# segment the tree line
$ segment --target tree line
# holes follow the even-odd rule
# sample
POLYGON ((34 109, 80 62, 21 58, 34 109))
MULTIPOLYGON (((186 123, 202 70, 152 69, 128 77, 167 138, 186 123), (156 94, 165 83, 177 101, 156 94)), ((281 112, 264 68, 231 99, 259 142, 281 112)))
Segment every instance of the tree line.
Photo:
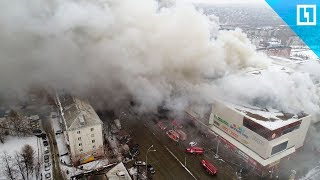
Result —
POLYGON ((23 146, 20 152, 15 152, 15 154, 14 155, 10 155, 6 152, 4 152, 1 156, 2 168, 2 173, 10 180, 18 179, 27 180, 37 178, 35 179, 40 179, 40 164, 35 157, 35 152, 31 146, 27 144, 27 145, 23 146))
POLYGON ((32 135, 32 129, 30 121, 28 118, 13 110, 11 110, 8 115, 4 120, 0 121, 0 142, 3 143, 5 142, 6 138, 9 135, 22 137, 20 136, 27 136, 32 135))

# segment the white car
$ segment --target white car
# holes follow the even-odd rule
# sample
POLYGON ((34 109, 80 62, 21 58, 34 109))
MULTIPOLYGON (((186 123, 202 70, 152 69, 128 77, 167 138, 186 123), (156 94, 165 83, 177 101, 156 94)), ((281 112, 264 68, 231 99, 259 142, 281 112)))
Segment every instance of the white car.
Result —
POLYGON ((198 145, 196 144, 198 143, 193 141, 189 143, 190 147, 191 145, 192 147, 198 145))
POLYGON ((134 164, 137 166, 145 166, 147 164, 145 162, 141 161, 136 161, 134 164))

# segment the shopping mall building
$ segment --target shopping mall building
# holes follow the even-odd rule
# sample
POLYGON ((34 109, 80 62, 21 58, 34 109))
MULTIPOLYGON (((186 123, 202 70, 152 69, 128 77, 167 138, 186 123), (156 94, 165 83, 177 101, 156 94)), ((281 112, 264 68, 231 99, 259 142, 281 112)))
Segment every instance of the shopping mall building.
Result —
POLYGON ((202 113, 196 110, 197 108, 190 108, 186 113, 199 124, 208 128, 218 135, 228 145, 233 147, 234 151, 246 161, 257 169, 264 170, 269 169, 279 163, 281 159, 295 152, 299 148, 303 146, 304 142, 311 120, 311 116, 301 112, 296 114, 282 112, 272 109, 262 109, 257 107, 238 105, 223 101, 216 101, 211 106, 209 113, 202 113))

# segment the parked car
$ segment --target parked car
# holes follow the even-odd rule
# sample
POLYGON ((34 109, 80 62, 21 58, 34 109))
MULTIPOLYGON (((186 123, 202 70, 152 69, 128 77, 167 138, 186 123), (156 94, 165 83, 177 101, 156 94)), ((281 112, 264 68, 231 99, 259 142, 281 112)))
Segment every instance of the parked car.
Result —
POLYGON ((45 166, 45 171, 49 171, 50 170, 50 166, 45 166))
POLYGON ((150 164, 148 164, 147 167, 148 172, 152 174, 155 174, 155 170, 153 166, 150 164))
POLYGON ((57 130, 56 132, 56 136, 57 135, 62 133, 62 130, 57 130))
POLYGON ((36 129, 32 131, 34 132, 33 133, 38 135, 39 133, 39 136, 42 132, 42 130, 40 129, 36 129))
POLYGON ((44 154, 49 154, 50 151, 47 149, 45 151, 44 149, 44 154))
POLYGON ((45 167, 50 167, 52 165, 49 163, 45 163, 45 167))
POLYGON ((45 163, 49 163, 49 155, 44 155, 44 161, 45 163))
POLYGON ((131 155, 134 157, 138 156, 140 153, 139 149, 134 149, 132 150, 131 151, 131 155))
POLYGON ((139 149, 139 144, 134 144, 131 148, 131 150, 138 149, 139 149))
POLYGON ((162 130, 166 130, 167 128, 167 126, 161 121, 157 123, 158 127, 162 130))
POLYGON ((48 146, 48 141, 46 140, 44 140, 43 143, 44 146, 48 146))
POLYGON ((214 175, 218 173, 218 169, 212 164, 207 160, 202 160, 201 163, 202 165, 205 169, 210 175, 214 175))
POLYGON ((197 144, 198 143, 193 141, 188 144, 191 146, 196 146, 197 144))
POLYGON ((196 147, 194 146, 192 147, 186 149, 186 150, 188 153, 202 155, 204 153, 204 149, 200 147, 196 147))
POLYGON ((51 173, 46 173, 45 176, 46 179, 50 179, 51 177, 51 173))
POLYGON ((145 166, 147 164, 143 161, 136 161, 134 164, 137 166, 145 166))
POLYGON ((171 139, 176 142, 180 141, 179 140, 179 134, 173 130, 170 130, 166 132, 166 133, 170 139, 171 139))

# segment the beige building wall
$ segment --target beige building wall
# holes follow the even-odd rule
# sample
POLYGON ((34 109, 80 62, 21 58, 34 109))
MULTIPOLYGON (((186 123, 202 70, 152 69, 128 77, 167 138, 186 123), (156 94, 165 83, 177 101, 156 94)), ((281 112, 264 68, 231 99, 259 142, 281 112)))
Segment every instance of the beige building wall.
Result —
POLYGON ((304 117, 299 128, 293 131, 279 137, 270 141, 259 135, 247 128, 243 126, 243 119, 244 115, 235 110, 230 108, 222 103, 215 103, 212 108, 212 113, 210 116, 209 123, 214 125, 250 149, 256 153, 264 159, 268 159, 276 154, 271 155, 272 148, 277 145, 283 142, 288 141, 287 150, 291 147, 295 147, 295 149, 299 148, 299 147, 303 146, 306 135, 310 124, 311 118, 310 116, 304 117), (241 133, 240 133, 229 127, 231 126, 236 127, 239 131, 242 129, 241 133), (214 121, 219 122, 215 123, 214 121))
POLYGON ((104 156, 102 128, 100 124, 92 126, 90 126, 79 129, 72 130, 67 132, 69 139, 70 150, 71 152, 72 157, 72 161, 75 165, 77 163, 82 159, 91 155, 92 155, 96 158, 103 156, 104 156))

